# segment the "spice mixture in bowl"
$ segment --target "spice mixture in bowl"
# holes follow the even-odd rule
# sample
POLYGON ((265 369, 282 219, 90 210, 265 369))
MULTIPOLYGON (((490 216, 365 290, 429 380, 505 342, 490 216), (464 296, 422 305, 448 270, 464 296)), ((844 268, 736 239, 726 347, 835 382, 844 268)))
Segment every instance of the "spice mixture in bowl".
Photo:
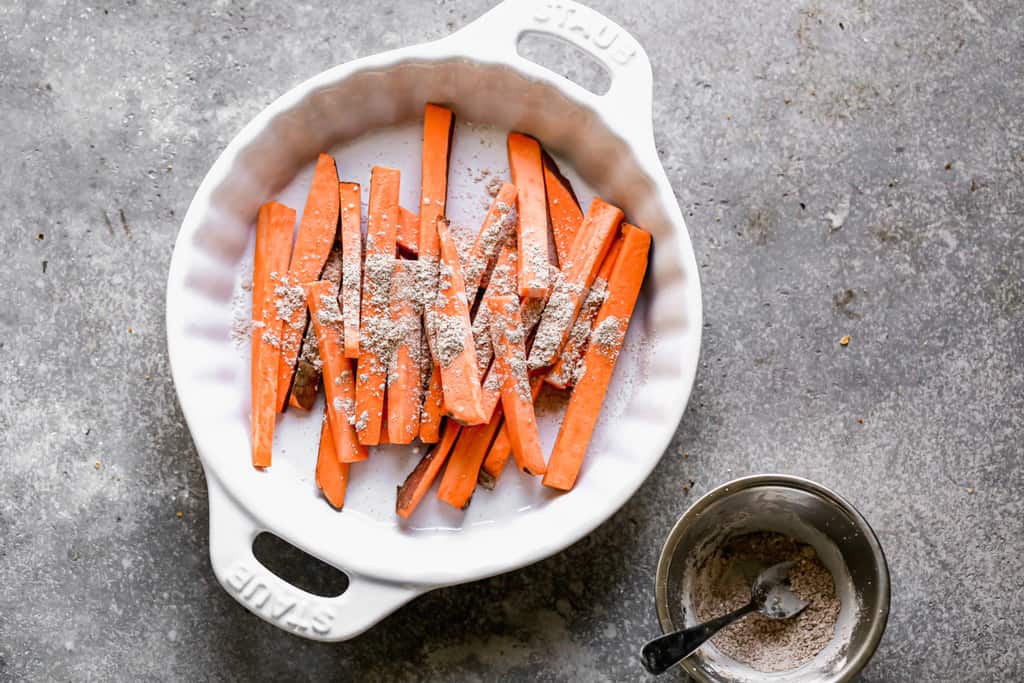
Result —
POLYGON ((794 594, 809 604, 801 613, 791 619, 775 620, 756 612, 717 634, 710 642, 721 652, 762 672, 786 671, 803 665, 824 649, 833 638, 841 606, 831 572, 819 559, 813 547, 796 541, 786 535, 770 532, 755 532, 734 537, 713 552, 699 568, 695 578, 692 599, 697 618, 703 622, 740 608, 750 600, 751 585, 762 570, 781 562, 795 562, 789 573, 790 586, 794 594))
POLYGON ((803 612, 790 620, 772 621, 756 613, 722 631, 680 664, 693 679, 711 682, 748 682, 768 680, 790 683, 835 683, 853 680, 872 655, 884 631, 888 615, 890 591, 886 559, 870 526, 847 502, 824 487, 801 478, 782 475, 761 475, 738 479, 718 487, 696 502, 675 525, 662 551, 656 578, 657 611, 664 633, 696 625, 742 606, 750 599, 750 588, 759 571, 779 562, 794 561, 789 573, 790 588, 809 605, 803 612))

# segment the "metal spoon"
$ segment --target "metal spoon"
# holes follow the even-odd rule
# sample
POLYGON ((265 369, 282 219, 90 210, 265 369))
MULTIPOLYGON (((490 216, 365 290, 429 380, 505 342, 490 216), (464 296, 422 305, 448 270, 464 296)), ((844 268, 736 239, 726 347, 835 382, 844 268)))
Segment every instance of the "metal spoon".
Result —
POLYGON ((766 569, 758 575, 751 589, 751 599, 748 604, 730 613, 697 626, 677 631, 652 640, 645 644, 641 652, 642 663, 649 673, 656 674, 663 673, 691 654, 719 631, 756 610, 771 619, 788 619, 800 613, 809 604, 795 595, 789 588, 789 571, 795 563, 791 561, 777 564, 766 569))

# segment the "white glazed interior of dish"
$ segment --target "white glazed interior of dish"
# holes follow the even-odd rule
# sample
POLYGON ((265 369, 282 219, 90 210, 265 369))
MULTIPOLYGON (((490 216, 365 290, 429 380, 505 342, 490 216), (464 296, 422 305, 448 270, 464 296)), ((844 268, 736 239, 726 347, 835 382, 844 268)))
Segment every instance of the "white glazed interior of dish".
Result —
MULTIPOLYGON (((397 593, 379 602, 391 602, 347 631, 314 636, 329 639, 348 637, 422 590, 502 573, 544 558, 578 540, 611 515, 631 496, 658 462, 683 413, 696 370, 701 328, 700 293, 695 261, 681 214, 655 154, 648 102, 605 101, 536 66, 431 56, 430 46, 419 46, 337 67, 301 85, 273 104, 242 131, 213 167, 191 205, 175 248, 168 288, 168 341, 174 378, 184 412, 211 484, 211 552, 216 570, 219 548, 236 528, 266 529, 356 577, 391 583, 397 593), (608 395, 617 403, 614 429, 600 429, 575 490, 563 496, 544 490, 533 480, 528 510, 515 506, 514 471, 507 472, 488 502, 474 501, 469 524, 452 512, 442 521, 401 525, 385 514, 393 504, 397 464, 373 462, 389 456, 381 452, 353 473, 353 484, 362 477, 380 477, 390 492, 380 500, 382 510, 367 510, 355 493, 350 509, 339 513, 324 503, 312 482, 316 417, 282 427, 274 468, 262 473, 250 467, 247 364, 230 339, 233 297, 250 248, 253 221, 259 204, 283 193, 300 210, 302 202, 295 193, 317 152, 345 149, 364 134, 418 120, 426 101, 449 103, 460 118, 533 134, 562 159, 601 197, 624 208, 629 219, 651 231, 654 241, 651 264, 632 334, 648 337, 650 343, 629 348, 608 395), (643 387, 624 386, 629 366, 643 366, 643 387), (291 449, 310 450, 297 456, 291 449)), ((381 157, 380 163, 405 166, 411 161, 381 157)), ((232 577, 218 576, 229 587, 232 577)))

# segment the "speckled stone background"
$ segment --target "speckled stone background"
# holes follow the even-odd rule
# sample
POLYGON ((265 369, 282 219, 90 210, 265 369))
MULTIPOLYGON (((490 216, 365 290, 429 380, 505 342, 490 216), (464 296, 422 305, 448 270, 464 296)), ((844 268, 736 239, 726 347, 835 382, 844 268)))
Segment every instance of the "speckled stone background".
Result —
POLYGON ((668 453, 638 494, 602 528, 564 553, 514 574, 427 594, 353 642, 325 646, 294 638, 248 614, 217 585, 207 560, 206 484, 172 389, 165 353, 163 303, 166 272, 178 224, 201 178, 231 137, 276 95, 330 65, 391 47, 444 36, 486 10, 489 0, 420 2, 8 2, 0 3, 0 490, 0 680, 95 680, 622 681, 646 679, 635 660, 639 643, 657 632, 652 585, 658 549, 669 527, 695 496, 734 476, 773 469, 812 477, 847 495, 873 523, 890 558, 894 592, 889 630, 862 681, 1021 681, 1024 597, 1024 470, 1019 465, 1024 416, 1024 232, 1024 8, 1015 0, 831 0, 627 3, 591 0, 637 36, 654 63, 656 132, 661 155, 689 222, 703 280, 706 322, 702 362, 689 410, 668 453))

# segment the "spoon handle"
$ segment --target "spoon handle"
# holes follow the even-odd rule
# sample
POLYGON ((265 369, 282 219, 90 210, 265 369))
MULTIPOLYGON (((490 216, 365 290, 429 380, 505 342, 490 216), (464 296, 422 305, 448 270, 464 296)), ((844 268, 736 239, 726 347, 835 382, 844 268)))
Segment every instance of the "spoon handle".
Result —
POLYGON ((693 627, 670 633, 650 641, 642 647, 641 656, 642 662, 647 671, 653 674, 661 674, 688 656, 719 631, 755 610, 755 604, 752 602, 730 613, 693 627))

